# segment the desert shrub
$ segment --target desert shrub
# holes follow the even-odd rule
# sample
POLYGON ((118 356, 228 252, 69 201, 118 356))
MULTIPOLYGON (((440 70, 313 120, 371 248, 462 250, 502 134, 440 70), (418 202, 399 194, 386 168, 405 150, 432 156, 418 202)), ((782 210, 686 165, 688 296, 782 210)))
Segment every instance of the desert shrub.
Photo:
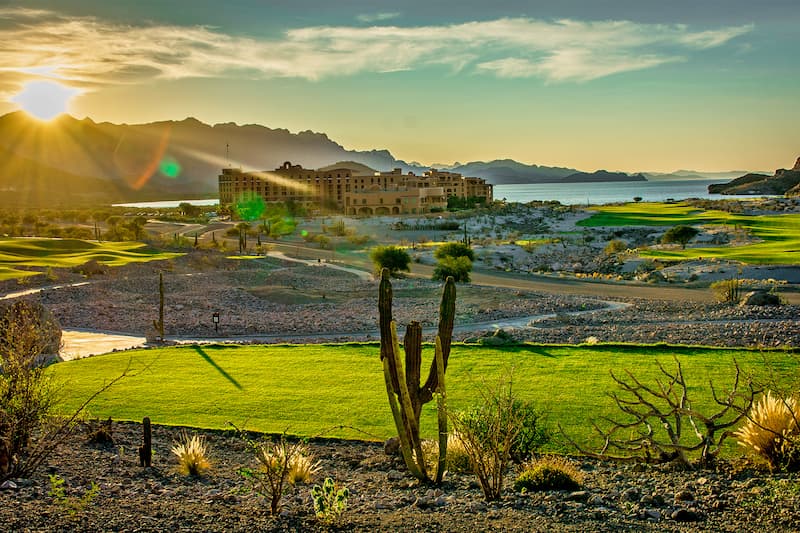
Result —
POLYGON ((408 272, 410 269, 409 265, 411 260, 410 256, 406 250, 395 246, 377 246, 371 250, 370 257, 374 265, 377 274, 384 268, 389 270, 390 275, 396 276, 402 271, 408 272))
POLYGON ((439 259, 433 273, 432 279, 445 281, 451 275, 456 282, 470 282, 470 273, 472 269, 472 262, 467 256, 457 257, 452 257, 446 256, 439 259))
POLYGON ((361 235, 355 234, 347 236, 347 240, 351 245, 361 246, 365 244, 370 241, 370 237, 367 235, 361 235))
POLYGON ((178 458, 178 469, 180 473, 184 475, 197 477, 202 476, 211 468, 211 463, 208 457, 208 453, 209 449, 204 437, 196 435, 189 436, 186 432, 181 434, 180 439, 171 449, 172 453, 178 458))
POLYGON ((54 318, 40 305, 21 300, 0 308, 0 481, 15 473, 28 473, 25 456, 32 439, 46 424, 56 401, 56 389, 43 367, 44 355, 57 353, 60 345, 61 330, 54 318))
POLYGON ((316 517, 323 523, 328 524, 334 523, 346 511, 349 497, 349 491, 347 487, 340 487, 330 478, 326 478, 321 486, 316 484, 310 491, 316 517))
POLYGON ((625 241, 618 239, 611 239, 607 244, 604 249, 604 253, 607 255, 613 255, 618 253, 623 252, 627 249, 627 244, 625 241))
POLYGON ((93 420, 87 420, 84 424, 87 437, 87 443, 92 444, 105 445, 114 443, 113 436, 112 420, 110 417, 106 420, 97 419, 93 420))
POLYGON ((454 429, 459 435, 486 500, 491 501, 499 499, 502 491, 504 473, 512 458, 512 454, 515 444, 523 433, 526 413, 526 405, 518 400, 513 393, 512 381, 508 379, 493 390, 481 390, 482 403, 465 411, 454 413, 450 416, 454 429))
POLYGON ((526 463, 514 483, 514 490, 519 491, 526 491, 577 490, 583 482, 583 474, 570 462, 563 458, 555 456, 543 456, 530 463, 526 463))
POLYGON ((250 484, 252 490, 269 501, 271 514, 276 515, 280 510, 280 502, 284 495, 288 493, 292 486, 291 466, 297 455, 302 453, 304 446, 299 443, 290 443, 283 434, 277 442, 269 440, 253 441, 240 432, 244 439, 248 448, 252 451, 258 464, 257 468, 241 468, 239 472, 250 484))
POLYGON ((470 261, 474 261, 474 252, 469 245, 459 242, 449 242, 440 246, 435 250, 434 255, 435 258, 440 259, 447 257, 457 258, 460 257, 467 257, 470 261))
POLYGON ((741 298, 741 280, 734 278, 730 279, 722 280, 711 283, 710 288, 717 301, 724 303, 730 303, 735 304, 739 302, 741 298))
POLYGON ((675 243, 679 244, 683 247, 700 232, 692 226, 680 225, 672 227, 664 233, 661 239, 662 244, 668 244, 675 243))
POLYGON ((794 471, 800 470, 800 420, 800 406, 795 398, 783 398, 768 391, 752 407, 743 426, 734 433, 740 445, 762 457, 769 465, 771 469, 794 471))

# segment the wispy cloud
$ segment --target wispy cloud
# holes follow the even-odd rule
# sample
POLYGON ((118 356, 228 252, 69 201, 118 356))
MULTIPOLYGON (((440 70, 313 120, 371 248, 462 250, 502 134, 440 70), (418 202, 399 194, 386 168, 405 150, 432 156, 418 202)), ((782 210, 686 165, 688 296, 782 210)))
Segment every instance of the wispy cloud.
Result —
POLYGON ((400 12, 382 12, 380 13, 367 14, 363 14, 356 16, 357 20, 361 22, 368 23, 380 22, 396 18, 400 16, 400 12))
MULTIPOLYGON (((108 22, 94 17, 67 17, 51 11, 5 8, 0 10, 0 94, 17 89, 21 80, 42 77, 58 78, 85 89, 111 84, 139 83, 154 79, 232 76, 251 78, 295 77, 312 80, 363 73, 376 73, 441 66, 450 70, 508 78, 540 78, 550 82, 583 82, 615 74, 656 67, 668 63, 688 61, 699 51, 720 46, 753 30, 752 25, 694 30, 685 25, 643 24, 626 21, 549 21, 527 18, 508 18, 438 26, 406 27, 394 25, 305 27, 288 30, 278 40, 228 35, 210 27, 163 25, 130 26, 108 22)), ((374 21, 389 20, 395 13, 364 15, 374 21)))

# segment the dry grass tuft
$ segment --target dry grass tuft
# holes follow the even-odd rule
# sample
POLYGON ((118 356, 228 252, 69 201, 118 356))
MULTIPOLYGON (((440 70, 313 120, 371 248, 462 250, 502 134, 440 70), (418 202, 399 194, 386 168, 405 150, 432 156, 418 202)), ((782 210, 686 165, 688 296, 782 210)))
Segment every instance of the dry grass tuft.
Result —
POLYGON ((182 433, 179 442, 174 445, 171 450, 177 457, 179 462, 178 469, 181 474, 191 476, 202 476, 209 471, 211 467, 211 463, 208 457, 209 448, 204 437, 196 435, 189 436, 187 433, 182 433))
POLYGON ((755 404, 748 414, 746 423, 738 430, 734 434, 740 445, 754 452, 766 460, 772 469, 788 468, 797 462, 797 452, 796 448, 800 434, 798 403, 795 398, 781 398, 768 391, 755 404))
POLYGON ((288 482, 293 485, 300 483, 308 483, 312 480, 313 476, 321 470, 320 461, 314 461, 315 457, 307 446, 299 446, 294 450, 294 454, 290 457, 288 465, 288 482))

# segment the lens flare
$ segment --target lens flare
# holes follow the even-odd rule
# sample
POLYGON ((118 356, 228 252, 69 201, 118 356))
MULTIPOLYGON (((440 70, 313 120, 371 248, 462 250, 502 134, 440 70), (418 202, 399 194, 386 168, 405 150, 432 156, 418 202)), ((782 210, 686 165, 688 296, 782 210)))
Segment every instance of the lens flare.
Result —
POLYGON ((169 178, 175 179, 181 174, 182 168, 179 162, 175 158, 170 156, 165 156, 161 161, 159 167, 161 174, 169 178))

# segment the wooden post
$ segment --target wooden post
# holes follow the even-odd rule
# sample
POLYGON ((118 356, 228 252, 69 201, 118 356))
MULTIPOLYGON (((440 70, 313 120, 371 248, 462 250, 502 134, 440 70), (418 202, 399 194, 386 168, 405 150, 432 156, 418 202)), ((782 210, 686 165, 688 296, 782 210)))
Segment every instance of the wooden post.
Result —
POLYGON ((140 467, 151 467, 152 452, 151 429, 151 423, 149 417, 145 417, 143 420, 143 442, 139 449, 140 467))

